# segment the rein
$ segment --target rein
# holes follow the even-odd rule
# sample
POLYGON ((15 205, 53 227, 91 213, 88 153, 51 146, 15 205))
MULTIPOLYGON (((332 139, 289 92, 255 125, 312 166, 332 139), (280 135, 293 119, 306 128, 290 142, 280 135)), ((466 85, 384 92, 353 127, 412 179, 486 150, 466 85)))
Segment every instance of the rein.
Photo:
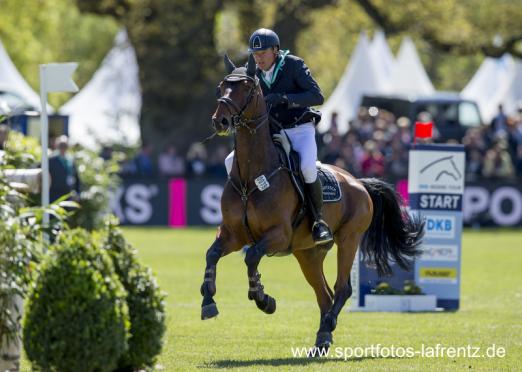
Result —
MULTIPOLYGON (((232 125, 235 130, 234 135, 234 150, 236 147, 236 134, 238 129, 244 128, 252 135, 257 134, 258 129, 269 122, 269 111, 265 111, 263 115, 248 119, 243 117, 244 112, 251 103, 255 95, 257 108, 260 95, 255 93, 259 83, 258 79, 247 75, 237 74, 230 74, 225 77, 224 81, 236 81, 247 80, 253 83, 251 87, 246 101, 242 109, 233 100, 228 97, 222 97, 218 98, 218 102, 224 104, 231 115, 232 125), (253 129, 249 126, 253 123, 258 123, 253 129)), ((249 189, 247 180, 243 183, 238 161, 236 157, 236 162, 239 178, 239 185, 237 185, 229 174, 227 182, 231 184, 234 190, 240 195, 243 205, 243 212, 242 221, 250 240, 256 245, 256 242, 248 222, 247 209, 248 198, 257 190, 263 191, 262 185, 265 183, 269 185, 268 181, 276 175, 281 170, 290 170, 281 164, 266 177, 262 175, 254 180, 256 184, 249 189), (257 183, 260 179, 260 184, 257 183)))

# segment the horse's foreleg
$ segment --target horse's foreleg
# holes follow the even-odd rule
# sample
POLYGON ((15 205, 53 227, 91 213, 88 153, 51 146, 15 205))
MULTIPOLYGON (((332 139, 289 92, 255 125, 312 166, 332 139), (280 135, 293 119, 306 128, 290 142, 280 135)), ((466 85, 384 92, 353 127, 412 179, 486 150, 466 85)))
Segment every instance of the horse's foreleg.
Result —
POLYGON ((274 313, 276 309, 276 302, 274 298, 264 293, 264 288, 260 281, 261 275, 257 269, 261 259, 266 253, 266 244, 262 241, 248 248, 245 258, 245 263, 247 266, 247 270, 249 282, 249 287, 248 298, 255 301, 258 308, 268 314, 274 313))
POLYGON ((203 297, 202 305, 201 318, 203 320, 214 317, 219 314, 215 301, 212 299, 216 292, 216 286, 215 282, 216 278, 216 268, 218 260, 223 256, 223 248, 221 240, 217 238, 208 250, 206 256, 206 265, 203 284, 201 286, 201 293, 203 297))

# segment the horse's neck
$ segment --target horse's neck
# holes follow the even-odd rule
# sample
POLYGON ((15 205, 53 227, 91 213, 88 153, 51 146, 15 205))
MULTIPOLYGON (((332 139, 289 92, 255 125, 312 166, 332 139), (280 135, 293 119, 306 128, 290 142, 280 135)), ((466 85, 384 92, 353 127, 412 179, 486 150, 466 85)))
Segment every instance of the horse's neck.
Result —
POLYGON ((235 163, 232 172, 232 177, 239 178, 241 182, 251 185, 256 178, 264 174, 266 177, 278 164, 278 158, 277 151, 270 135, 269 124, 268 122, 259 128, 255 134, 252 134, 247 130, 243 128, 239 129, 236 134, 236 144, 234 160, 235 163))

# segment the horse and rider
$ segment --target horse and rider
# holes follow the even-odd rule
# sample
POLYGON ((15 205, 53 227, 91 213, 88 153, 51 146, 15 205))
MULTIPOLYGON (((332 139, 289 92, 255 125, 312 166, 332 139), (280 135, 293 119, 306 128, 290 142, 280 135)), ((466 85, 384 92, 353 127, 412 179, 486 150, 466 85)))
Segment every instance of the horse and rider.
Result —
POLYGON ((268 314, 276 311, 276 300, 264 291, 258 266, 262 258, 275 255, 292 254, 297 260, 306 279, 316 294, 321 316, 315 344, 319 348, 328 348, 333 341, 332 333, 336 327, 338 315, 351 293, 350 272, 358 248, 364 260, 375 266, 380 275, 391 274, 391 261, 404 268, 409 268, 414 257, 418 255, 423 232, 423 222, 403 210, 400 197, 390 185, 378 179, 357 179, 343 169, 327 164, 319 165, 320 171, 329 173, 336 183, 341 197, 334 202, 323 203, 323 192, 318 173, 315 127, 321 115, 310 107, 324 102, 321 90, 303 60, 280 48, 279 38, 272 30, 260 29, 253 33, 249 41, 250 56, 246 67, 236 67, 225 55, 225 67, 228 74, 218 87, 218 106, 212 117, 215 132, 221 135, 234 134, 234 150, 227 158, 225 163, 229 177, 222 194, 221 207, 223 222, 218 228, 216 238, 206 253, 206 265, 201 292, 203 297, 201 319, 216 317, 218 310, 215 302, 217 265, 220 258, 249 246, 245 256, 249 286, 248 299, 254 301, 259 309, 268 314), (300 158, 299 167, 304 184, 306 197, 301 197, 291 167, 284 161, 273 137, 283 143, 286 138, 300 158), (323 262, 333 242, 337 245, 337 276, 333 292, 327 282, 323 270, 323 262), (310 212, 301 219, 296 218, 304 209, 310 212))

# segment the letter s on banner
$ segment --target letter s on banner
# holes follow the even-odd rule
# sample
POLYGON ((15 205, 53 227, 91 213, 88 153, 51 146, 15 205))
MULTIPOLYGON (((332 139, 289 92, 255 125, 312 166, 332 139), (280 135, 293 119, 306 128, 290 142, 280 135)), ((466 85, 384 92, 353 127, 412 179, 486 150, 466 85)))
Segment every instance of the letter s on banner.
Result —
POLYGON ((203 205, 202 209, 200 210, 200 214, 205 223, 215 225, 222 223, 221 202, 221 196, 223 192, 223 187, 219 185, 208 185, 202 190, 201 195, 201 201, 203 205))

